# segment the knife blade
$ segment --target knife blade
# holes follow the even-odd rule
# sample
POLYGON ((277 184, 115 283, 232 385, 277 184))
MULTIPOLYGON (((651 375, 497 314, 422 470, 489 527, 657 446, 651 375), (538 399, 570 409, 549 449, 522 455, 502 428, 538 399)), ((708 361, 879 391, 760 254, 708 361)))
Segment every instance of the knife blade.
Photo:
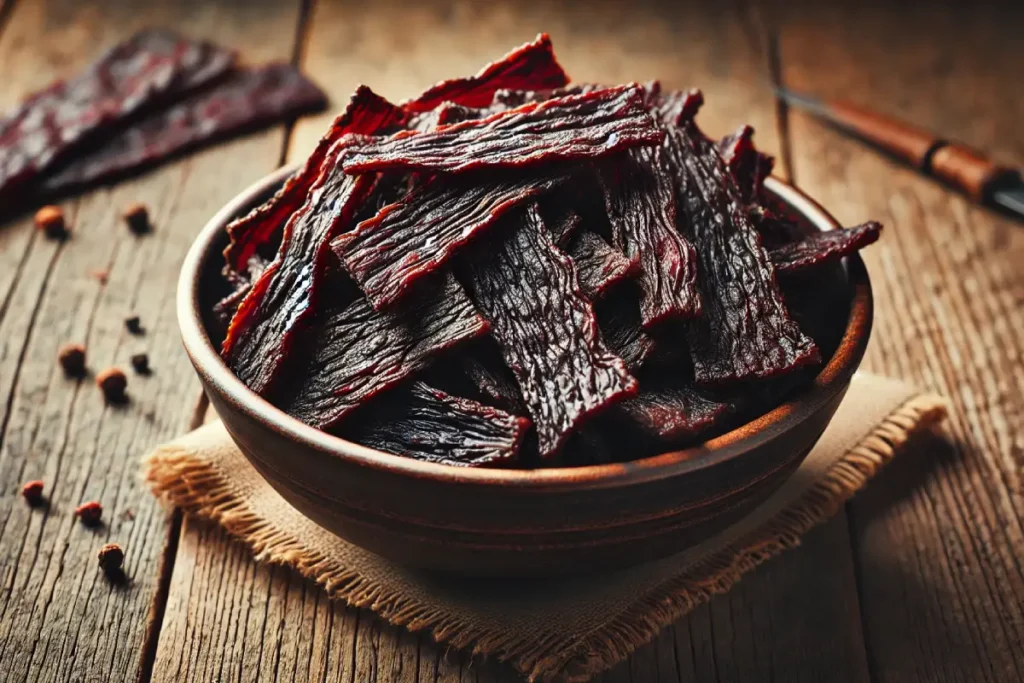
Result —
POLYGON ((880 149, 923 172, 963 192, 976 202, 990 206, 1024 220, 1024 181, 1019 170, 997 164, 988 159, 981 153, 965 145, 948 140, 916 126, 880 114, 842 100, 824 100, 777 86, 776 95, 787 104, 807 112, 844 132, 880 149))

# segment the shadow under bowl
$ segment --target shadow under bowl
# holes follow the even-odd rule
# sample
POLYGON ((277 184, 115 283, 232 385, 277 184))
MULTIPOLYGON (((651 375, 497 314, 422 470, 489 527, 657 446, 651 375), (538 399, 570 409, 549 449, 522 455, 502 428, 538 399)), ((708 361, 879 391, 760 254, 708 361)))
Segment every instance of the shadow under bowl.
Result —
MULTIPOLYGON (((284 168, 247 189, 215 215, 198 236, 182 265, 177 305, 184 346, 213 405, 232 438, 251 463, 288 502, 325 529, 356 545, 403 564, 472 576, 535 577, 594 572, 626 567, 679 552, 704 540, 732 524, 777 489, 799 465, 831 420, 865 351, 872 324, 873 300, 867 272, 858 255, 837 264, 816 296, 833 321, 833 344, 821 349, 828 360, 814 378, 782 404, 750 422, 695 447, 616 464, 537 470, 507 470, 464 468, 421 462, 361 446, 307 426, 250 391, 224 364, 211 338, 211 310, 219 288, 226 224, 273 194, 293 169, 284 168)), ((768 178, 766 190, 804 224, 823 231, 838 228, 836 221, 804 193, 778 179, 768 178)))

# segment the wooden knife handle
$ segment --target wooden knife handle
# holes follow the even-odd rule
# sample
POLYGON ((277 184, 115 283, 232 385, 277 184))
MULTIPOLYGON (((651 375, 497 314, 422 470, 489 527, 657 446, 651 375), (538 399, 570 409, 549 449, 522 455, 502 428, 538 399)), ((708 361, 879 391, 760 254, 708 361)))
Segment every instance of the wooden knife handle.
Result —
POLYGON ((827 112, 835 122, 856 135, 928 174, 964 192, 976 201, 982 201, 995 184, 1018 175, 1015 170, 993 163, 971 148, 942 139, 925 130, 842 101, 830 101, 824 104, 827 112))

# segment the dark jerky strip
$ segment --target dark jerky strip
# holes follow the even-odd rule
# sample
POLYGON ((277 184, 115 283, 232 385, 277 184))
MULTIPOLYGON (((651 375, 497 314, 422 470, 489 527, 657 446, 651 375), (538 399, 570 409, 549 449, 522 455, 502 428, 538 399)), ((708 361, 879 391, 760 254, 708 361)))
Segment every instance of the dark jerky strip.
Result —
POLYGON ((603 239, 589 231, 579 231, 568 240, 566 251, 576 266, 578 281, 582 292, 590 301, 599 298, 610 288, 639 270, 640 262, 638 257, 631 259, 607 244, 603 239))
POLYGON ((429 132, 403 131, 385 139, 367 140, 342 161, 349 174, 394 170, 412 170, 453 173, 498 168, 519 168, 560 160, 594 159, 640 145, 655 145, 664 135, 644 107, 642 89, 635 85, 618 87, 536 103, 531 103, 477 120, 466 121, 429 132))
POLYGON ((351 98, 344 112, 336 118, 302 168, 288 179, 282 189, 269 200, 245 216, 232 222, 227 227, 231 242, 224 252, 227 270, 241 272, 253 255, 266 245, 275 241, 275 236, 280 234, 288 220, 305 202, 310 189, 319 176, 326 157, 333 146, 346 134, 370 135, 381 131, 388 132, 405 121, 405 113, 366 86, 359 86, 351 98))
POLYGON ((636 391, 637 382, 627 371, 623 360, 613 355, 602 342, 592 308, 579 291, 571 261, 554 247, 535 207, 504 220, 501 228, 509 230, 497 245, 476 244, 463 262, 465 283, 480 312, 492 323, 492 332, 506 362, 515 375, 537 431, 540 456, 549 457, 556 453, 572 430, 590 416, 636 391))
POLYGON ((648 433, 661 439, 672 440, 692 437, 713 426, 730 412, 730 406, 704 397, 692 387, 662 387, 664 388, 646 389, 622 402, 616 409, 626 415, 648 433))
POLYGON ((776 247, 768 253, 777 273, 790 273, 834 261, 851 254, 876 241, 882 228, 881 224, 873 221, 853 227, 816 233, 800 241, 776 247))
POLYGON ((679 224, 695 244, 700 258, 699 281, 705 313, 689 326, 688 337, 697 383, 701 385, 713 385, 779 376, 818 360, 818 349, 791 318, 782 298, 771 262, 714 145, 690 125, 668 131, 664 147, 676 174, 684 217, 679 224))
POLYGON ((233 317, 223 344, 222 354, 239 378, 257 394, 267 395, 294 340, 294 336, 312 313, 320 284, 330 257, 329 240, 339 232, 349 227, 353 213, 372 188, 375 179, 369 176, 353 177, 343 173, 336 161, 346 148, 348 140, 343 138, 326 157, 323 172, 313 186, 305 203, 288 221, 277 257, 255 282, 233 317))
POLYGON ((477 178, 453 179, 442 176, 411 192, 398 202, 383 208, 372 218, 359 224, 356 229, 337 238, 332 245, 336 255, 377 310, 382 310, 401 298, 416 281, 443 266, 459 248, 468 243, 497 221, 504 213, 552 188, 560 181, 559 177, 535 175, 485 180, 477 178))
POLYGON ((534 90, 525 90, 503 89, 496 92, 491 105, 491 109, 500 110, 517 107, 530 102, 539 102, 566 96, 582 94, 606 88, 605 85, 589 84, 576 84, 564 87, 534 90))
POLYGON ((568 244, 571 238, 577 233, 582 221, 578 214, 570 210, 553 217, 546 213, 544 215, 544 220, 550 231, 552 238, 556 245, 564 249, 568 244))
POLYGON ((639 311, 634 300, 630 301, 630 297, 624 293, 611 299, 603 300, 596 305, 595 311, 603 339, 612 352, 624 360, 629 371, 634 372, 644 365, 653 355, 657 349, 655 339, 642 328, 639 311))
POLYGON ((403 103, 403 108, 410 112, 420 112, 433 110, 446 101, 469 107, 485 107, 490 105, 495 92, 500 89, 534 89, 555 88, 563 86, 568 82, 568 78, 555 58, 548 34, 541 34, 535 40, 512 51, 499 60, 488 65, 473 77, 448 80, 431 87, 414 100, 403 103))
POLYGON ((229 323, 238 307, 248 294, 254 281, 258 279, 271 263, 256 254, 250 259, 247 271, 248 278, 239 273, 232 281, 235 288, 233 292, 216 303, 213 308, 214 312, 225 326, 229 323))
POLYGON ((208 43, 190 41, 165 30, 147 30, 138 33, 105 53, 82 72, 68 81, 58 81, 46 89, 30 96, 25 103, 0 122, 0 196, 35 177, 81 142, 136 113, 207 83, 228 71, 234 63, 235 54, 208 43))
POLYGON ((189 96, 170 108, 150 114, 137 123, 118 130, 98 148, 83 156, 76 155, 74 159, 47 177, 43 183, 43 189, 54 191, 107 179, 118 174, 160 161, 171 155, 247 129, 277 121, 326 106, 326 96, 290 64, 271 64, 266 66, 236 71, 210 88, 189 96))
POLYGON ((735 132, 722 138, 718 143, 720 153, 744 201, 751 203, 756 201, 761 195, 764 180, 770 175, 774 167, 774 158, 758 151, 753 144, 753 126, 743 125, 735 132))
POLYGON ((660 149, 636 148, 623 157, 604 163, 599 170, 608 218, 612 224, 612 243, 628 257, 640 261, 641 314, 644 326, 649 327, 668 318, 689 318, 699 315, 701 308, 701 298, 697 289, 697 258, 693 246, 676 228, 676 204, 672 182, 660 149))
POLYGON ((664 124, 668 126, 679 126, 692 120, 703 105, 704 99, 702 92, 698 89, 666 91, 662 91, 656 81, 647 87, 649 95, 648 101, 653 113, 664 124))
POLYGON ((472 400, 453 396, 418 381, 407 389, 388 397, 388 406, 373 411, 339 430, 339 436, 369 447, 422 461, 462 466, 486 466, 503 465, 515 460, 524 436, 530 425, 530 420, 472 400))
POLYGON ((355 408, 425 368, 441 353, 459 343, 484 334, 489 325, 474 309, 465 292, 451 276, 447 276, 440 290, 432 288, 389 311, 378 314, 362 296, 325 316, 324 320, 309 334, 313 346, 309 353, 311 360, 298 385, 290 390, 291 397, 280 406, 288 413, 316 428, 327 429, 336 425, 355 408))

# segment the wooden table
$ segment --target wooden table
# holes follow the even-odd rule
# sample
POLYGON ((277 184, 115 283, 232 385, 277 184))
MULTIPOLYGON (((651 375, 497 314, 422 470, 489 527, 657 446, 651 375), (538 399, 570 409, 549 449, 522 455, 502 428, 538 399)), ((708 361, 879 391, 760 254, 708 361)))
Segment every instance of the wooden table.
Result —
MULTIPOLYGON (((750 121, 762 147, 780 156, 780 173, 794 180, 848 224, 876 217, 888 227, 881 243, 865 253, 875 286, 878 313, 866 368, 913 381, 949 396, 954 408, 946 430, 899 460, 831 522, 808 535, 803 546, 763 566, 727 594, 698 609, 605 677, 625 681, 1018 681, 1024 672, 1024 230, 778 105, 766 84, 770 79, 826 95, 842 95, 963 139, 1009 162, 1024 163, 1024 96, 1020 87, 1022 5, 882 8, 864 2, 755 5, 739 0, 700 3, 522 0, 518 2, 211 0, 0 0, 0 110, 86 61, 142 25, 162 24, 238 47, 248 61, 291 60, 301 63, 341 107, 356 84, 367 83, 390 98, 404 97, 443 77, 464 74, 542 30, 550 31, 566 69, 579 80, 627 81, 659 77, 670 87, 701 86, 708 100, 699 122, 715 135, 750 121)), ((284 162, 303 159, 331 118, 327 114, 220 145, 129 181, 64 202, 75 236, 63 245, 41 238, 23 216, 0 227, 0 677, 6 681, 515 681, 515 675, 498 664, 475 662, 336 603, 285 569, 258 566, 220 531, 191 524, 156 504, 140 482, 137 459, 156 443, 174 436, 191 424, 198 386, 178 341, 173 301, 177 270, 190 241, 207 218, 236 192, 284 162), (149 350, 155 373, 131 381, 132 404, 124 409, 105 408, 91 384, 66 381, 55 363, 56 349, 68 340, 87 343, 91 368, 122 363, 137 349, 149 350), (96 570, 95 551, 107 540, 125 545, 130 584, 112 589, 96 570), (150 205, 157 230, 147 238, 132 237, 119 223, 119 209, 132 200, 150 205), (72 508, 88 498, 104 502, 107 525, 92 533, 74 522, 72 508), (16 494, 23 480, 43 478, 52 494, 48 510, 32 512, 16 494), (143 316, 144 337, 127 334, 122 320, 133 311, 143 316), (88 273, 109 269, 105 286, 88 273)))

